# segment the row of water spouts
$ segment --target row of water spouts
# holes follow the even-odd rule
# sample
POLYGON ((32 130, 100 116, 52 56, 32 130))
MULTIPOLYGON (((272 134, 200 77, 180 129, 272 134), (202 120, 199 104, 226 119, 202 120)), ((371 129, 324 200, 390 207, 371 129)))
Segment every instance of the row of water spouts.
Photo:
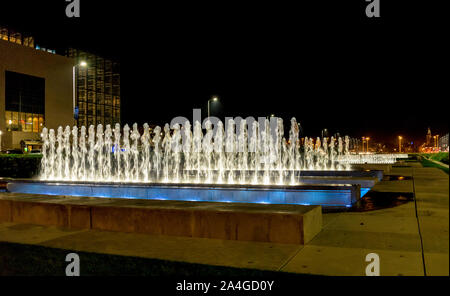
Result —
POLYGON ((340 155, 337 159, 340 164, 394 164, 399 159, 408 158, 408 154, 349 154, 345 155, 340 155))
POLYGON ((349 165, 341 165, 336 161, 339 156, 348 155, 349 145, 349 138, 314 139, 305 137, 303 144, 299 137, 299 129, 295 118, 291 118, 291 126, 288 140, 284 136, 283 120, 279 117, 274 131, 266 119, 261 129, 259 122, 254 121, 249 129, 245 120, 241 120, 238 127, 233 119, 229 119, 226 131, 222 122, 218 122, 215 131, 210 121, 205 122, 205 134, 199 121, 194 122, 193 131, 189 120, 182 126, 174 124, 171 129, 168 123, 164 127, 164 134, 157 125, 151 133, 148 123, 143 125, 143 135, 139 131, 136 123, 131 129, 127 124, 123 128, 117 123, 113 130, 109 124, 105 128, 100 124, 95 128, 92 124, 86 132, 86 127, 59 127, 56 132, 52 129, 44 128, 42 132, 43 148, 42 147, 41 180, 61 180, 107 182, 128 182, 234 184, 298 184, 298 172, 302 170, 342 170, 349 169, 349 165))

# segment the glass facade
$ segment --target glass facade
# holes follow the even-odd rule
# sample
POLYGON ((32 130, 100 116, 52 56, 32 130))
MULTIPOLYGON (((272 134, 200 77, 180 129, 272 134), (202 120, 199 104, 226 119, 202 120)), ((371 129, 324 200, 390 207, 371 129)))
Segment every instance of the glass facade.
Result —
POLYGON ((20 33, 9 29, 4 27, 0 27, 0 40, 8 41, 11 42, 29 47, 35 48, 35 44, 34 39, 32 36, 24 36, 20 33))
POLYGON ((447 132, 447 134, 443 136, 438 139, 438 145, 441 151, 448 151, 449 149, 449 135, 447 132))
MULTIPOLYGON (((121 101, 120 96, 120 63, 77 49, 70 48, 65 51, 66 56, 74 59, 76 65, 74 69, 75 75, 74 80, 75 88, 74 92, 76 109, 74 115, 78 126, 85 126, 101 124, 105 125, 119 123, 121 119, 120 112, 121 101)), ((6 71, 6 103, 5 114, 7 131, 21 131, 40 132, 45 123, 45 79, 6 71)), ((44 48, 36 44, 34 38, 5 27, 0 27, 0 39, 55 54, 55 50, 44 48)))
POLYGON ((75 103, 78 108, 77 121, 78 126, 85 126, 101 124, 105 125, 110 124, 120 123, 120 67, 119 63, 79 50, 71 48, 67 50, 67 56, 75 59, 76 66, 75 67, 75 103))
POLYGON ((28 75, 9 71, 5 71, 5 108, 6 130, 11 131, 40 132, 44 126, 45 116, 45 79, 28 75))

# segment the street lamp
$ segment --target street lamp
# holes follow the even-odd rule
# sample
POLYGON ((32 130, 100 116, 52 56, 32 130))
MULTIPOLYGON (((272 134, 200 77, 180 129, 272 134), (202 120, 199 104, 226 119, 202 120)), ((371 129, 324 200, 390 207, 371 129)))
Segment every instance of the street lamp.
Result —
POLYGON ((398 137, 399 141, 399 153, 401 153, 401 146, 402 136, 400 136, 398 137))
POLYGON ((213 97, 208 100, 208 119, 210 116, 210 102, 213 101, 215 102, 219 100, 218 99, 216 96, 213 97))
POLYGON ((76 97, 77 93, 76 82, 76 67, 79 66, 85 68, 88 66, 87 62, 85 61, 80 61, 80 63, 76 65, 73 66, 73 112, 75 112, 76 104, 76 97))
POLYGON ((365 137, 362 137, 362 152, 364 152, 365 146, 364 147, 365 141, 365 137))
POLYGON ((328 135, 328 131, 325 127, 325 129, 322 129, 321 133, 322 135, 322 139, 326 138, 328 135))
POLYGON ((366 137, 367 148, 367 152, 369 152, 369 143, 370 137, 366 137))

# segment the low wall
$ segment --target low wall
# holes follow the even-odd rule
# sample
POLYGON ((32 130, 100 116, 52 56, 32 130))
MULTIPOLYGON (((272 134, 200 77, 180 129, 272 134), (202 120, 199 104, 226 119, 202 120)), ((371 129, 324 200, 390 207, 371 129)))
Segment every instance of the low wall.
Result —
POLYGON ((390 172, 392 167, 392 164, 353 164, 352 167, 352 169, 361 170, 367 170, 374 171, 379 170, 383 171, 384 174, 386 174, 390 172))
POLYGON ((364 167, 364 165, 358 165, 358 168, 355 167, 356 170, 328 171, 327 170, 321 171, 299 171, 300 178, 303 177, 336 177, 363 178, 369 177, 372 178, 377 178, 380 182, 383 177, 384 170, 379 168, 371 169, 364 167))
POLYGON ((322 212, 320 206, 234 203, 170 201, 119 199, 85 197, 51 196, 0 192, 0 222, 7 222, 51 225, 68 228, 143 233, 164 235, 249 241, 296 244, 304 244, 310 241, 322 229, 322 212))

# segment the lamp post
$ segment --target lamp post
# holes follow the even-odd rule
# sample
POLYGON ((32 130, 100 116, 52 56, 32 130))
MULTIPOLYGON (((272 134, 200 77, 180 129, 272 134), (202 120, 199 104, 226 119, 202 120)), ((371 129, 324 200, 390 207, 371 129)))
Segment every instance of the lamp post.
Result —
POLYGON ((270 122, 271 118, 273 118, 276 116, 273 114, 269 114, 271 115, 266 116, 266 120, 267 118, 270 122))
POLYGON ((325 130, 324 128, 321 132, 322 136, 322 139, 327 138, 328 134, 328 131, 326 127, 325 130))
POLYGON ((366 137, 367 148, 367 152, 369 152, 369 143, 370 137, 366 137))
POLYGON ((365 143, 365 137, 362 137, 362 152, 364 152, 365 146, 364 147, 365 143))
POLYGON ((212 101, 216 102, 214 101, 218 101, 218 98, 214 96, 215 97, 213 97, 208 100, 208 105, 207 103, 208 107, 208 119, 210 116, 210 102, 212 101))
POLYGON ((402 136, 400 136, 398 137, 399 141, 399 153, 401 153, 401 146, 402 136))
MULTIPOLYGON (((80 61, 80 63, 76 65, 73 66, 73 112, 75 112, 76 104, 77 91, 76 82, 76 68, 79 66, 85 68, 88 66, 86 61, 80 61)), ((75 121, 75 118, 74 119, 75 121)))

